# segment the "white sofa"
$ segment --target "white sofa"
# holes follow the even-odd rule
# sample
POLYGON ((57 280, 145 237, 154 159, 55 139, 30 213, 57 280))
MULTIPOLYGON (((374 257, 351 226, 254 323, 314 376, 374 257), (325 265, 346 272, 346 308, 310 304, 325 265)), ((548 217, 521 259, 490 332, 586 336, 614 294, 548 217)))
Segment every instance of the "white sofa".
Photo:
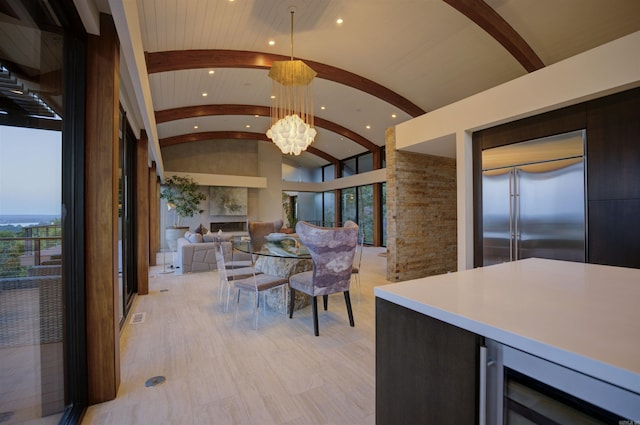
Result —
MULTIPOLYGON (((213 270, 217 269, 217 264, 214 250, 217 242, 199 242, 194 238, 189 236, 189 232, 187 232, 187 237, 177 239, 177 250, 175 256, 174 266, 178 274, 213 270)), ((236 260, 251 260, 251 255, 236 251, 232 253, 232 243, 229 241, 222 242, 225 261, 236 260)), ((230 239, 231 235, 224 235, 224 238, 230 239)))

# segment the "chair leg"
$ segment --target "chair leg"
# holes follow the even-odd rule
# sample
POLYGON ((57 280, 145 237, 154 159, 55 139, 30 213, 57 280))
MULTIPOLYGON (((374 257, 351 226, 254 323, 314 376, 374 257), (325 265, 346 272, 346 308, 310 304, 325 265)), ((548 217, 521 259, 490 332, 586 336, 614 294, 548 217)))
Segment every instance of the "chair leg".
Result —
POLYGON ((290 288, 289 303, 289 318, 291 319, 293 314, 295 301, 295 288, 294 290, 291 286, 290 288))
POLYGON ((314 332, 315 336, 319 336, 318 323, 317 299, 317 298, 318 297, 314 296, 312 298, 312 310, 313 316, 314 332))
POLYGON ((323 295, 323 302, 324 310, 327 311, 328 309, 328 295, 323 295))
POLYGON ((226 304, 225 302, 224 312, 227 312, 228 310, 229 302, 231 294, 232 285, 229 283, 227 285, 226 304))
MULTIPOLYGON (((233 323, 235 324, 237 320, 237 314, 239 306, 240 294, 240 289, 235 289, 235 290, 237 294, 238 295, 233 297, 236 298, 236 302, 235 306, 234 311, 233 323)), ((227 298, 227 304, 229 299, 230 298, 227 298)))
POLYGON ((283 312, 285 316, 286 317, 288 305, 287 298, 287 289, 285 285, 283 285, 281 290, 282 294, 283 302, 283 312))
POLYGON ((254 329, 257 330, 258 326, 259 313, 260 303, 260 292, 256 291, 255 294, 255 299, 254 320, 254 329))
POLYGON ((354 327, 354 320, 353 315, 350 298, 349 291, 344 291, 344 296, 347 309, 349 318, 349 322, 351 327, 354 327))

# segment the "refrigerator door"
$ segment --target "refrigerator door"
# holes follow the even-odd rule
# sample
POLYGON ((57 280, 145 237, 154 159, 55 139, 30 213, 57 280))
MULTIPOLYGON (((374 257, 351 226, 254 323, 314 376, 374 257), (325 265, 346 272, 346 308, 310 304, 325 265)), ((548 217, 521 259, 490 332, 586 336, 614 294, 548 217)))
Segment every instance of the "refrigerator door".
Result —
POLYGON ((511 261, 513 253, 512 236, 514 232, 514 223, 512 219, 513 207, 512 198, 514 190, 512 177, 514 172, 513 167, 508 169, 494 170, 483 172, 482 182, 483 188, 483 265, 486 266, 511 261))
POLYGON ((518 191, 516 198, 518 223, 516 233, 516 259, 523 259, 533 257, 585 262, 585 215, 584 162, 583 158, 577 158, 532 165, 516 168, 516 176, 518 191))

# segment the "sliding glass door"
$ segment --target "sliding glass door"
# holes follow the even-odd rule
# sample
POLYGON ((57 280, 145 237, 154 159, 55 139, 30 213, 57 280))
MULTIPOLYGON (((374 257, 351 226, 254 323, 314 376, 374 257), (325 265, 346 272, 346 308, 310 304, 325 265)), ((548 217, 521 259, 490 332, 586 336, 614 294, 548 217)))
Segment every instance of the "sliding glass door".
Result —
POLYGON ((135 195, 134 191, 135 185, 136 157, 136 139, 126 117, 125 111, 121 107, 120 112, 119 139, 119 187, 118 194, 119 198, 118 207, 118 257, 119 317, 121 326, 131 306, 134 294, 137 290, 137 286, 135 266, 135 195))

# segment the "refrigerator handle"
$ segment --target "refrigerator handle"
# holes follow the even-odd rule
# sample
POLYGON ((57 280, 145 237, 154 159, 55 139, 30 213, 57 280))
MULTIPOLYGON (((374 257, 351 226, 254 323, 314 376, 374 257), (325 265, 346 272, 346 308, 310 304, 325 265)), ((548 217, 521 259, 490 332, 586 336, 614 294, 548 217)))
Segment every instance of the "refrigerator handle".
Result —
POLYGON ((510 261, 514 261, 514 254, 513 250, 514 246, 514 225, 513 221, 514 213, 515 193, 515 189, 514 187, 515 183, 514 178, 514 169, 509 172, 510 176, 509 181, 509 245, 510 261))
POLYGON ((514 224, 514 233, 513 238, 514 250, 514 254, 512 260, 516 260, 520 259, 520 232, 519 225, 520 219, 519 215, 520 211, 519 204, 519 171, 516 167, 513 172, 513 177, 514 193, 513 204, 514 212, 513 216, 514 224))

